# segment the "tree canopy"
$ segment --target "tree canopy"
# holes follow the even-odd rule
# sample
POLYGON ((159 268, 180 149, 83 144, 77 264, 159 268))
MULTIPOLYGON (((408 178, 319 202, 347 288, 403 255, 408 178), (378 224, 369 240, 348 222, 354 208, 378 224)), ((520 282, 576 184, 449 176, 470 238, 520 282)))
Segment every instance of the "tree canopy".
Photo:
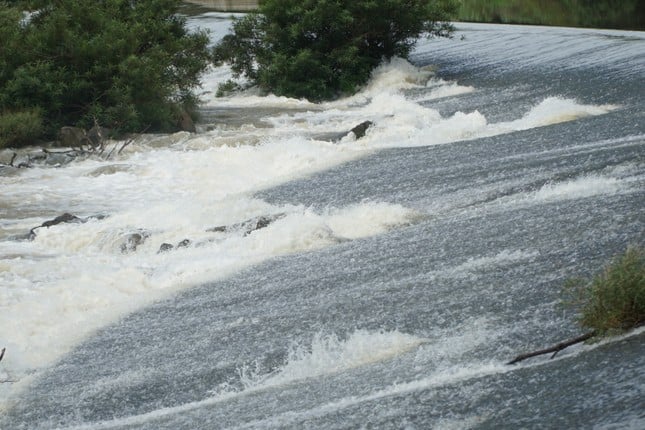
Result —
MULTIPOLYGON (((146 129, 165 131, 175 128, 181 111, 192 113, 197 105, 193 90, 199 83, 199 76, 209 64, 208 35, 203 32, 188 33, 184 19, 177 15, 180 0, 66 0, 46 1, 0 2, 0 121, 0 126, 14 118, 27 115, 39 121, 45 136, 52 138, 61 126, 74 125, 89 128, 94 122, 123 131, 139 131, 146 129)), ((12 144, 10 134, 5 133, 5 144, 12 144)))
POLYGON ((237 77, 244 76, 253 84, 276 94, 319 101, 354 92, 369 79, 372 70, 382 62, 395 56, 407 57, 418 39, 424 33, 430 36, 450 36, 453 27, 447 22, 458 11, 455 0, 265 0, 260 3, 259 11, 234 21, 232 33, 225 36, 215 48, 216 61, 229 63, 237 77))

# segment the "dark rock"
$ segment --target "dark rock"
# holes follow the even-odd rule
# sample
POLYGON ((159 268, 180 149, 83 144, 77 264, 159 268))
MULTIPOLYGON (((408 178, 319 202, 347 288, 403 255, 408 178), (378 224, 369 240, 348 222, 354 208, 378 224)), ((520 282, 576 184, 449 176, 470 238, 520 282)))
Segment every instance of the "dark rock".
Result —
POLYGON ((69 213, 65 213, 51 220, 45 221, 39 226, 33 228, 25 235, 16 237, 17 240, 34 240, 36 236, 36 230, 39 228, 48 228, 55 225, 65 223, 81 223, 86 221, 76 216, 69 213))
POLYGON ((286 214, 277 214, 279 215, 266 216, 262 216, 246 221, 242 224, 242 228, 244 232, 244 236, 246 236, 253 232, 267 227, 276 220, 286 216, 286 214))
POLYGON ((98 214, 94 215, 91 215, 81 221, 85 222, 93 219, 98 220, 102 220, 108 217, 108 215, 102 214, 98 214))
POLYGON ((64 223, 80 223, 84 221, 76 216, 69 213, 64 213, 64 214, 53 219, 45 222, 39 227, 48 227, 59 224, 64 223))
POLYGON ((227 232, 229 228, 226 226, 218 226, 216 227, 210 228, 205 231, 209 232, 227 232))
POLYGON ((188 239, 185 239, 178 243, 177 248, 181 248, 188 247, 191 243, 192 242, 188 239))
POLYGON ((162 243, 157 253, 161 253, 170 251, 170 250, 174 249, 174 246, 172 244, 166 243, 162 243))
POLYGON ((246 236, 254 231, 264 228, 277 220, 286 216, 285 212, 278 214, 261 216, 228 226, 218 226, 205 230, 208 232, 225 232, 242 231, 244 236, 246 236))
POLYGON ((364 121, 353 128, 347 132, 332 132, 320 133, 313 136, 314 139, 319 140, 328 141, 336 143, 349 136, 353 133, 354 138, 357 140, 365 136, 368 129, 373 125, 373 121, 364 121))
POLYGON ((178 243, 176 247, 171 244, 167 243, 162 243, 157 253, 167 252, 170 251, 174 249, 185 248, 191 245, 191 240, 187 239, 185 239, 178 243))
POLYGON ((367 130, 373 125, 373 121, 364 121, 350 130, 350 134, 352 132, 357 140, 365 136, 367 130))
POLYGON ((63 214, 51 220, 45 221, 39 226, 32 228, 27 234, 15 236, 11 239, 18 240, 31 240, 35 239, 36 235, 36 230, 40 228, 48 228, 55 225, 59 224, 68 223, 84 223, 89 220, 94 219, 101 220, 107 217, 106 215, 93 215, 83 219, 72 214, 68 213, 63 214))

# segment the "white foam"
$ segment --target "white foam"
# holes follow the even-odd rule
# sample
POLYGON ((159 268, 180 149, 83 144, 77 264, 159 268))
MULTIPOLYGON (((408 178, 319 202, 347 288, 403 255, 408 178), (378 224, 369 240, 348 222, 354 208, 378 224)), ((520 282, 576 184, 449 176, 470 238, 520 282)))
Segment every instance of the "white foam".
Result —
POLYGON ((396 205, 379 202, 366 202, 361 204, 356 204, 339 210, 335 209, 327 212, 325 216, 326 222, 334 232, 336 236, 349 239, 355 239, 375 235, 384 232, 393 227, 418 220, 423 215, 401 205, 396 205))
POLYGON ((414 98, 415 101, 419 102, 423 102, 462 95, 471 93, 475 91, 475 87, 469 86, 461 85, 456 82, 448 82, 442 79, 431 79, 426 85, 427 88, 431 89, 430 93, 421 95, 414 98))
MULTIPOLYGON (((273 256, 316 249, 342 241, 381 233, 392 227, 412 223, 420 214, 401 206, 378 202, 369 202, 317 212, 294 205, 275 206, 247 197, 253 193, 355 159, 379 148, 441 144, 541 126, 584 116, 609 112, 613 106, 591 106, 555 97, 547 98, 519 119, 491 125, 478 111, 443 117, 437 111, 404 97, 402 90, 424 88, 432 77, 432 72, 396 59, 376 70, 372 80, 357 96, 322 105, 276 97, 234 96, 221 105, 297 107, 305 112, 278 113, 266 119, 272 127, 262 129, 248 126, 233 131, 216 129, 208 133, 145 137, 129 146, 113 161, 84 160, 59 169, 37 168, 23 170, 20 175, 0 177, 4 205, 19 219, 21 213, 39 213, 43 216, 10 221, 12 231, 24 225, 26 232, 52 215, 70 211, 81 217, 105 213, 106 219, 38 229, 34 242, 1 241, 0 249, 0 345, 8 347, 3 369, 17 377, 52 362, 92 331, 171 292, 223 276, 273 256), (256 216, 280 213, 287 215, 266 228, 247 235, 205 233, 209 227, 234 224, 256 216), (375 122, 365 137, 357 141, 349 137, 337 145, 308 137, 314 133, 344 131, 367 119, 375 122), (128 234, 138 232, 151 235, 135 252, 121 255, 120 246, 128 234), (176 244, 187 237, 200 245, 166 254, 156 253, 163 242, 176 244)), ((531 198, 544 199, 612 192, 620 183, 610 180, 587 178, 582 181, 543 189, 531 198)), ((435 95, 462 92, 454 83, 430 81, 435 95)), ((215 69, 209 79, 216 81, 227 76, 225 71, 215 69)))
POLYGON ((365 117, 376 118, 374 130, 367 140, 362 140, 360 144, 381 147, 403 147, 436 145, 491 136, 545 126, 589 116, 605 114, 618 107, 612 105, 600 106, 579 104, 575 100, 549 97, 538 104, 517 120, 489 124, 485 117, 477 111, 467 113, 457 112, 449 117, 443 117, 434 109, 422 106, 400 95, 383 94, 375 97, 364 109, 365 117))
POLYGON ((618 108, 616 105, 593 105, 579 104, 576 100, 557 97, 548 97, 530 110, 528 113, 518 120, 496 124, 491 126, 491 133, 498 134, 506 132, 523 130, 555 124, 570 121, 588 116, 594 116, 608 113, 618 108))
POLYGON ((233 390, 226 384, 222 390, 215 390, 214 395, 204 400, 161 409, 144 414, 84 425, 75 426, 69 429, 106 429, 126 425, 134 425, 212 405, 234 398, 255 392, 308 379, 350 370, 359 367, 391 359, 414 349, 425 341, 417 337, 396 331, 377 331, 357 330, 343 340, 332 334, 320 333, 314 336, 310 345, 293 345, 289 352, 286 364, 273 372, 265 374, 260 373, 257 365, 247 366, 238 369, 244 386, 243 390, 233 390))
POLYGON ((371 332, 364 330, 356 330, 345 340, 341 340, 335 335, 316 334, 310 346, 294 345, 289 352, 287 363, 276 371, 268 374, 258 374, 248 368, 241 369, 241 378, 246 390, 272 387, 319 376, 337 373, 370 364, 386 360, 409 351, 420 345, 425 340, 396 331, 386 332, 371 332))
MULTIPOLYGON (((456 329, 447 330, 436 339, 425 339, 395 331, 377 331, 357 330, 343 341, 334 335, 320 333, 314 337, 310 345, 293 345, 286 363, 273 372, 263 374, 257 366, 251 365, 240 369, 240 376, 244 382, 244 388, 240 390, 231 389, 227 386, 215 391, 213 396, 199 401, 160 409, 143 414, 72 427, 67 430, 97 430, 151 422, 197 409, 210 406, 259 391, 325 375, 330 375, 378 362, 416 351, 414 361, 421 363, 419 377, 405 382, 395 382, 363 395, 338 398, 304 411, 289 411, 260 420, 245 423, 235 428, 286 427, 301 419, 327 415, 361 404, 390 397, 457 384, 490 376, 512 372, 528 367, 541 367, 562 360, 566 360, 609 343, 640 335, 645 331, 645 327, 638 328, 624 335, 603 340, 597 343, 575 347, 568 353, 563 353, 552 359, 537 360, 515 366, 510 366, 498 361, 473 361, 455 364, 455 358, 484 342, 491 342, 505 334, 498 330, 491 331, 484 320, 475 319, 456 329)), ((466 424, 477 424, 487 416, 473 416, 460 421, 466 424)), ((448 419, 446 423, 458 423, 448 419)))
POLYGON ((456 266, 436 273, 436 275, 440 275, 454 277, 467 277, 473 273, 481 270, 485 270, 494 267, 502 266, 532 259, 538 256, 539 252, 535 251, 521 250, 504 250, 492 256, 486 256, 471 258, 464 262, 456 266))
POLYGON ((572 180, 554 183, 548 183, 535 192, 529 195, 528 198, 538 201, 546 202, 591 197, 599 195, 608 195, 615 194, 628 187, 627 181, 614 177, 599 175, 587 175, 572 180))
MULTIPOLYGON (((29 369, 49 364, 90 332, 122 315, 176 290, 218 278, 241 268, 274 256, 311 250, 337 243, 342 239, 368 236, 381 233, 394 226, 408 223, 419 215, 401 206, 382 203, 363 203, 344 209, 330 209, 321 215, 303 207, 289 206, 274 207, 256 199, 238 199, 220 201, 201 211, 193 204, 183 208, 185 212, 172 215, 177 206, 158 206, 152 211, 121 213, 100 221, 95 220, 82 224, 65 224, 39 229, 35 241, 21 246, 47 251, 47 257, 34 261, 30 259, 13 259, 0 273, 4 288, 0 291, 2 340, 9 352, 3 364, 14 373, 23 374, 29 369), (205 233, 208 227, 231 224, 265 214, 285 214, 282 218, 265 228, 244 236, 242 231, 227 233, 205 233), (131 254, 121 254, 120 245, 132 231, 147 231, 151 236, 131 254), (187 237, 198 245, 168 253, 157 254, 161 243, 177 243, 187 237), (208 217, 210 211, 224 215, 208 217)), ((6 248, 14 244, 4 241, 0 246, 0 256, 6 248)))

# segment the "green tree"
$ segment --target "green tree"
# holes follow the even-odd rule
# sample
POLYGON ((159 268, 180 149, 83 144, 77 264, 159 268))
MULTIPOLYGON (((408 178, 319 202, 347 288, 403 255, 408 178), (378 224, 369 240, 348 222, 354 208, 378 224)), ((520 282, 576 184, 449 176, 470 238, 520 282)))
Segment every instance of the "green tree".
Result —
POLYGON ((452 0, 265 0, 260 3, 259 11, 234 21, 232 33, 224 37, 214 50, 215 61, 229 63, 236 77, 245 76, 251 83, 276 94, 319 101, 354 92, 369 79, 371 71, 383 61, 396 56, 407 58, 420 35, 449 36, 453 28, 447 21, 456 13, 457 3, 452 0))
POLYGON ((40 112, 46 137, 53 137, 61 126, 74 125, 88 128, 97 120, 101 125, 124 131, 140 131, 144 129, 167 131, 175 128, 182 111, 194 115, 197 102, 193 90, 199 83, 199 77, 209 63, 208 36, 205 32, 189 33, 182 18, 176 14, 180 0, 69 0, 35 1, 0 3, 0 115, 15 115, 21 112, 40 112), (27 18, 18 6, 36 11, 27 18))

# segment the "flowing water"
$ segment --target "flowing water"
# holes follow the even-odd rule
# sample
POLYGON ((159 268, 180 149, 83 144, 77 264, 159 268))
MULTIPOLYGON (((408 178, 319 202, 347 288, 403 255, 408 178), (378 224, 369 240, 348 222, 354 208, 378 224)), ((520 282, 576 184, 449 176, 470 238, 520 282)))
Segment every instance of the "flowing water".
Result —
MULTIPOLYGON (((143 137, 108 161, 90 158, 57 168, 3 169, 0 179, 0 346, 7 349, 0 368, 0 429, 392 428, 645 428, 645 330, 599 343, 570 347, 552 360, 543 355, 510 367, 504 363, 521 352, 544 347, 580 334, 574 313, 558 306, 562 282, 569 277, 591 275, 630 244, 645 246, 645 34, 637 32, 462 24, 453 40, 421 40, 409 63, 399 59, 383 65, 360 94, 324 105, 250 93, 217 100, 211 91, 230 76, 226 69, 214 69, 204 79, 204 120, 199 133, 143 137), (39 228, 32 242, 19 236, 66 211, 87 221, 39 228), (365 119, 374 123, 364 138, 338 137, 365 119), (245 221, 265 216, 274 222, 252 232, 245 221), (143 240, 136 247, 129 241, 135 233, 143 240), (160 253, 163 242, 175 247, 160 253)), ((230 23, 221 15, 208 13, 191 18, 190 25, 210 27, 216 40, 230 23)))

